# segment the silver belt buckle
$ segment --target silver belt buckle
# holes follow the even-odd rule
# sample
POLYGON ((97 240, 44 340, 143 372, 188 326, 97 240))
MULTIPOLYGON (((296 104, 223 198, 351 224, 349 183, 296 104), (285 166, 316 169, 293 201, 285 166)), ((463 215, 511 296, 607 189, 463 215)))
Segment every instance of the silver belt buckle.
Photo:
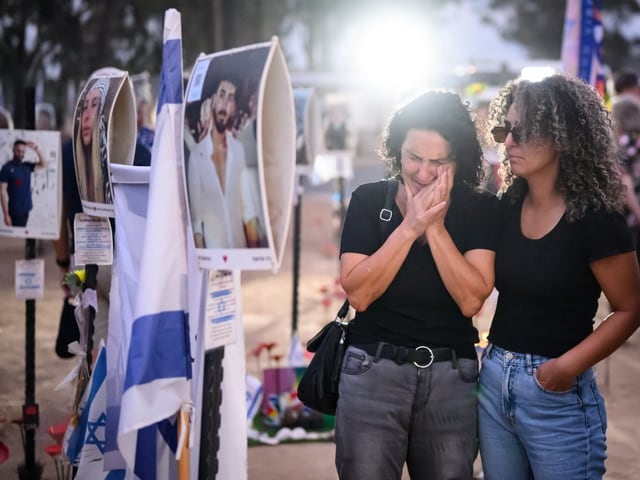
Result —
POLYGON ((430 347, 426 346, 420 346, 415 348, 416 351, 421 350, 427 350, 430 355, 430 357, 429 361, 425 364, 420 364, 414 361, 415 362, 413 362, 415 366, 422 369, 427 368, 433 364, 434 360, 434 354, 430 347))

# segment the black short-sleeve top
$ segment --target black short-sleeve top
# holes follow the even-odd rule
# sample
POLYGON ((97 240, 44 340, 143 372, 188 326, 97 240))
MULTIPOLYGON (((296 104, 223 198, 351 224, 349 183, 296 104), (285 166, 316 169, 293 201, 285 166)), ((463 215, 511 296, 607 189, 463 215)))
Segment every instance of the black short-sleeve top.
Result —
POLYGON ((529 239, 522 234, 521 227, 522 198, 516 199, 506 197, 500 201, 503 217, 499 246, 496 255, 496 287, 499 293, 497 307, 490 331, 489 340, 496 345, 511 351, 557 357, 573 347, 591 333, 601 289, 589 266, 591 262, 611 256, 633 251, 634 246, 624 218, 621 214, 590 210, 582 219, 570 222, 564 216, 552 230, 540 239, 529 239))
MULTIPOLYGON (((464 316, 443 284, 428 246, 415 241, 399 271, 385 292, 363 312, 358 312, 351 324, 350 336, 352 343, 370 343, 381 341, 409 347, 426 346, 468 346, 478 341, 478 334, 470 318, 464 316)), ((455 185, 451 194, 451 202, 445 218, 445 225, 453 241, 462 254, 473 249, 495 250, 497 246, 499 218, 496 199, 492 194, 476 192, 466 187, 455 185)), ((340 253, 350 252, 370 255, 377 251, 394 229, 400 225, 403 217, 394 202, 390 223, 381 228, 380 211, 383 206, 387 181, 361 185, 353 192, 343 227, 340 253)))

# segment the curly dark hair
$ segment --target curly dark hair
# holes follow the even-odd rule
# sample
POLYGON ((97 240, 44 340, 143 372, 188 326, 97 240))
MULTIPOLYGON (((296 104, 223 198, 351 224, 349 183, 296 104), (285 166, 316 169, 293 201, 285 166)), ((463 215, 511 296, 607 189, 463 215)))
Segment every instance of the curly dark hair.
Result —
MULTIPOLYGON (((569 221, 581 219, 589 209, 622 212, 624 201, 620 170, 610 116, 600 96, 594 88, 578 78, 562 75, 554 75, 537 82, 520 79, 511 81, 501 88, 497 97, 491 102, 488 116, 489 132, 493 127, 503 125, 509 109, 513 104, 519 114, 524 136, 522 141, 549 141, 559 154, 560 162, 556 187, 567 203, 566 216, 569 221)), ((527 187, 526 181, 512 174, 504 146, 501 150, 502 163, 500 173, 503 180, 502 194, 509 192, 515 196, 525 194, 527 187)))
POLYGON ((484 178, 484 169, 482 151, 472 119, 467 105, 463 103, 459 95, 453 92, 433 90, 423 93, 403 105, 392 114, 384 133, 381 147, 379 151, 386 163, 386 171, 388 178, 396 177, 400 179, 401 165, 401 148, 407 133, 411 129, 425 130, 437 132, 448 142, 451 156, 456 165, 454 183, 463 184, 475 190, 480 187, 484 178))

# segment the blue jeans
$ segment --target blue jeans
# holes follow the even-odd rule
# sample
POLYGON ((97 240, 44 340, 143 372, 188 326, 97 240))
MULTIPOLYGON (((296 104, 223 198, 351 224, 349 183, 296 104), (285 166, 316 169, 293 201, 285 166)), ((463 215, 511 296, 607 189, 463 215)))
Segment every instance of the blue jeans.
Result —
POLYGON ((458 358, 454 361, 440 361, 422 370, 410 362, 398 365, 395 361, 383 358, 378 359, 355 346, 349 346, 346 352, 340 379, 336 421, 336 467, 341 480, 400 480, 405 461, 411 479, 440 480, 471 480, 473 476, 473 463, 477 453, 477 421, 476 394, 478 370, 478 359, 458 358))
POLYGON ((480 374, 478 407, 480 450, 485 478, 489 480, 592 480, 601 479, 605 471, 606 445, 606 413, 603 399, 600 395, 592 368, 577 377, 575 384, 566 392, 552 392, 546 390, 537 382, 536 369, 550 358, 544 356, 511 352, 490 344, 483 354, 480 374))

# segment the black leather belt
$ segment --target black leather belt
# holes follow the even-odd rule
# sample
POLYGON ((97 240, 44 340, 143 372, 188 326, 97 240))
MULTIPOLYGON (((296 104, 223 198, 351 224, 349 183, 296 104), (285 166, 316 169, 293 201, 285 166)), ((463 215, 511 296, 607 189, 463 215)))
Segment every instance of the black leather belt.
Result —
MULTIPOLYGON (((415 348, 410 348, 379 342, 379 343, 360 345, 352 345, 355 347, 363 350, 371 355, 375 356, 376 359, 383 358, 392 360, 399 364, 411 362, 416 366, 420 368, 428 368, 432 363, 444 361, 455 361, 459 356, 454 349, 443 347, 437 348, 433 348, 426 346, 419 346, 415 348)), ((462 358, 468 358, 465 354, 462 358)))

